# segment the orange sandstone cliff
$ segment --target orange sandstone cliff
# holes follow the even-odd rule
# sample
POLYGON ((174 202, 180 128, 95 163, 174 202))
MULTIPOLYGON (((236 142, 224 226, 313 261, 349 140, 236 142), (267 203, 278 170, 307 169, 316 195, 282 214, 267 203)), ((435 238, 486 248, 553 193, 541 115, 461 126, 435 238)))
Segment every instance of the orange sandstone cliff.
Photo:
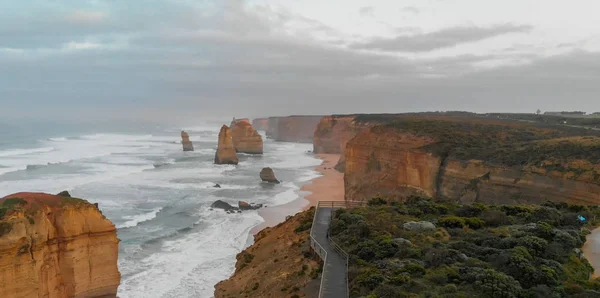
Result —
POLYGON ((378 126, 364 130, 347 143, 345 166, 345 200, 367 200, 375 196, 402 197, 412 194, 423 194, 428 196, 454 199, 464 202, 478 202, 502 204, 538 204, 547 200, 577 204, 600 204, 600 138, 591 136, 574 136, 569 132, 523 126, 476 124, 463 121, 417 121, 378 126))
POLYGON ((117 267, 118 243, 115 226, 100 212, 96 206, 83 200, 40 193, 18 193, 0 199, 0 297, 115 297, 120 281, 120 274, 117 267))
POLYGON ((277 141, 288 142, 311 143, 313 142, 314 133, 318 123, 323 116, 288 116, 286 117, 270 117, 268 120, 267 137, 277 141))
POLYGON ((231 128, 232 139, 235 150, 240 153, 259 154, 263 154, 263 142, 262 137, 252 126, 248 121, 237 121, 231 128))
MULTIPOLYGON (((313 152, 319 154, 340 154, 340 158, 335 168, 343 173, 345 164, 345 150, 347 142, 351 140, 357 134, 362 130, 379 124, 379 121, 367 120, 363 121, 359 115, 334 115, 321 118, 315 130, 313 138, 313 152)), ((381 119, 377 119, 380 121, 389 119, 388 117, 384 117, 381 119)))
POLYGON ((268 128, 268 118, 257 118, 252 120, 252 126, 257 130, 262 131, 266 131, 268 128))
POLYGON ((215 154, 215 164, 238 164, 238 159, 235 148, 233 142, 231 130, 227 125, 223 125, 220 130, 218 137, 218 146, 217 150, 215 154))
POLYGON ((267 228, 256 234, 254 244, 238 254, 235 273, 229 279, 222 281, 215 286, 215 298, 244 297, 260 298, 267 297, 317 297, 320 283, 319 272, 320 264, 315 259, 309 245, 309 237, 310 225, 313 219, 314 208, 289 218, 275 227, 267 228))

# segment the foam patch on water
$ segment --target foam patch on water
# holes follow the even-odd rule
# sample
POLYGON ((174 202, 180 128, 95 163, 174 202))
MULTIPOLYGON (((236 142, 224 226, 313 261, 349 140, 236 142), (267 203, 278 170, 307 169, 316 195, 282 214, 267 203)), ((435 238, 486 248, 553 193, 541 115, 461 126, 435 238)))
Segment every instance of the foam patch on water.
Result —
POLYGON ((43 148, 23 149, 16 149, 4 150, 0 151, 0 157, 11 157, 23 155, 28 155, 42 153, 50 152, 55 150, 55 148, 53 147, 41 147, 43 148))
POLYGON ((124 219, 128 219, 130 220, 118 226, 116 227, 120 229, 123 228, 129 228, 134 227, 143 222, 151 220, 155 218, 156 218, 157 214, 162 210, 162 207, 159 207, 149 212, 137 215, 131 216, 124 216, 124 219))
MULTIPOLYGON (((218 212, 203 211, 204 223, 211 228, 190 233, 179 239, 165 241, 162 246, 162 251, 143 259, 137 263, 136 268, 121 268, 125 273, 120 285, 118 294, 120 298, 139 297, 178 297, 212 297, 214 292, 214 285, 220 281, 229 277, 234 268, 236 255, 245 247, 248 235, 252 227, 263 221, 255 212, 249 212, 224 215, 218 212), (130 270, 136 270, 134 274, 126 274, 130 270)), ((129 266, 134 266, 130 262, 129 266)))

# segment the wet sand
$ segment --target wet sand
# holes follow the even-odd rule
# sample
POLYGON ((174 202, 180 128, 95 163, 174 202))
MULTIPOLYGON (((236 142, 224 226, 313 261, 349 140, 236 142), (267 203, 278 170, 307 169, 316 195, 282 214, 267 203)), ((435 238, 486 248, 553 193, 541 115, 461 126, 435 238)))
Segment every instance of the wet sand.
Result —
POLYGON ((339 159, 340 154, 316 154, 315 156, 323 160, 322 164, 314 168, 323 176, 313 179, 310 183, 303 186, 300 191, 307 192, 305 196, 287 204, 259 210, 259 215, 263 216, 264 222, 253 228, 251 232, 253 235, 265 228, 274 226, 284 221, 287 215, 292 215, 316 205, 320 201, 344 201, 344 187, 343 174, 333 168, 339 159))
POLYGON ((590 263, 594 269, 594 273, 591 278, 599 277, 600 273, 600 228, 597 228, 592 231, 592 233, 586 236, 586 241, 582 249, 583 252, 586 258, 590 263))

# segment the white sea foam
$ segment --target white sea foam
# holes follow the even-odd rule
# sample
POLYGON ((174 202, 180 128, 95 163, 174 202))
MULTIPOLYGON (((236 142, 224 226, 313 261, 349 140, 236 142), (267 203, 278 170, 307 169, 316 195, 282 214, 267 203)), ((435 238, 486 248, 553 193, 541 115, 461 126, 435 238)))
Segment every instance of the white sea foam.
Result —
POLYGON ((205 211, 203 215, 203 223, 211 228, 194 231, 179 239, 165 241, 162 246, 163 252, 154 254, 149 257, 143 259, 136 264, 127 264, 136 267, 137 273, 123 278, 120 285, 118 295, 123 298, 134 297, 174 297, 212 297, 216 283, 229 277, 234 268, 236 254, 245 247, 250 229, 263 220, 254 212, 249 212, 224 216, 219 212, 205 211))
POLYGON ((14 149, 4 150, 0 151, 0 157, 11 157, 24 155, 28 155, 42 153, 50 152, 54 150, 56 150, 52 147, 41 147, 43 148, 23 149, 14 149))
POLYGON ((52 138, 48 138, 49 141, 58 142, 63 142, 68 141, 68 139, 64 137, 56 137, 52 138))
POLYGON ((130 220, 118 226, 116 227, 120 229, 123 228, 129 228, 134 227, 143 222, 151 220, 155 218, 156 218, 157 214, 162 210, 162 207, 158 207, 149 212, 131 216, 125 216, 122 218, 130 220))

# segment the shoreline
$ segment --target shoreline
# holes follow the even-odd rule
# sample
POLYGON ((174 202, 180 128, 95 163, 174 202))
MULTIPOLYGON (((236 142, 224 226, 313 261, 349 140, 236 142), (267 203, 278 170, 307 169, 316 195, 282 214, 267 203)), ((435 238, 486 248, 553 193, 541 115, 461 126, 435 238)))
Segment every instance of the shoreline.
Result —
POLYGON ((582 248, 583 254, 588 261, 592 266, 594 268, 594 272, 591 277, 593 279, 599 277, 600 273, 600 227, 597 227, 592 230, 590 234, 586 236, 586 240, 582 248))
POLYGON ((300 191, 309 193, 289 203, 272 207, 271 208, 259 209, 258 214, 263 218, 264 222, 252 228, 250 234, 252 237, 267 227, 273 227, 284 221, 288 215, 293 215, 299 212, 304 211, 317 204, 321 200, 334 201, 344 201, 344 187, 343 174, 334 169, 340 157, 340 154, 314 154, 315 157, 321 159, 322 163, 313 169, 322 175, 315 178, 308 183, 302 186, 300 191))

